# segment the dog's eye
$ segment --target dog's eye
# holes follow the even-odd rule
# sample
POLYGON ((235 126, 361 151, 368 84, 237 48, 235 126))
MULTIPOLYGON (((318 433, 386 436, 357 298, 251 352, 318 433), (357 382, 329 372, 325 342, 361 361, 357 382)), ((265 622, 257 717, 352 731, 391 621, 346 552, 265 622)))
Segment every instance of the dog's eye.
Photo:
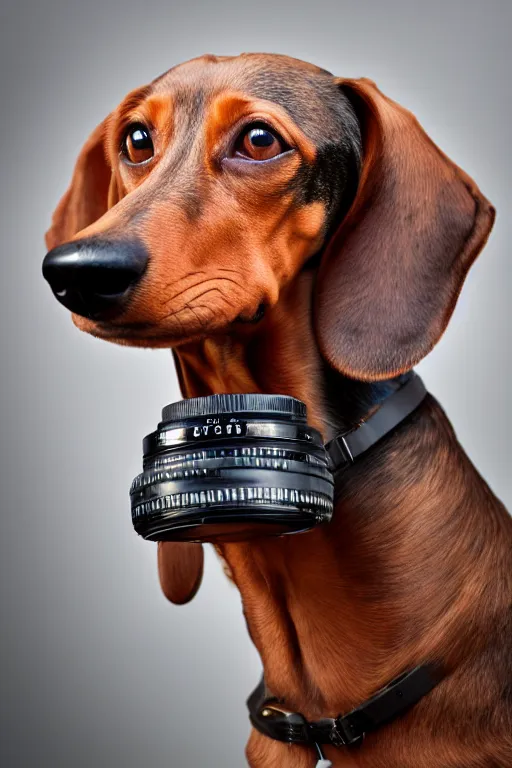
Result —
POLYGON ((149 130, 142 123, 138 123, 130 125, 124 137, 122 145, 122 153, 129 162, 133 164, 140 164, 150 159, 154 154, 154 147, 149 130))
POLYGON ((255 160, 267 160, 275 157, 283 153, 289 148, 281 137, 267 126, 263 124, 258 125, 254 124, 245 129, 239 138, 237 142, 235 154, 239 157, 255 160))

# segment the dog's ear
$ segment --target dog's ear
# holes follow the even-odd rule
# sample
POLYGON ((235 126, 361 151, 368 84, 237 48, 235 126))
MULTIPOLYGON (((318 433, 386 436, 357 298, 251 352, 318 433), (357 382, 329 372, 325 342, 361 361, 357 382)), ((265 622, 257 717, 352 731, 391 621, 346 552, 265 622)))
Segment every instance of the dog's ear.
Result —
POLYGON ((192 600, 199 588, 202 580, 204 561, 203 547, 200 543, 178 542, 158 542, 158 568, 160 584, 163 592, 167 599, 175 604, 184 604, 192 600))
POLYGON ((50 229, 45 234, 46 247, 50 249, 73 238, 75 234, 98 219, 119 200, 119 194, 115 178, 108 163, 105 148, 105 136, 110 116, 97 126, 84 145, 77 159, 70 185, 54 212, 50 229))
POLYGON ((318 273, 315 300, 315 329, 322 354, 333 367, 350 377, 366 380, 384 379, 408 370, 429 352, 445 330, 468 270, 485 243, 494 221, 494 210, 471 179, 442 153, 423 131, 413 115, 383 95, 371 80, 340 80, 336 83, 354 106, 361 126, 363 142, 363 158, 358 188, 350 209, 326 248, 318 273))

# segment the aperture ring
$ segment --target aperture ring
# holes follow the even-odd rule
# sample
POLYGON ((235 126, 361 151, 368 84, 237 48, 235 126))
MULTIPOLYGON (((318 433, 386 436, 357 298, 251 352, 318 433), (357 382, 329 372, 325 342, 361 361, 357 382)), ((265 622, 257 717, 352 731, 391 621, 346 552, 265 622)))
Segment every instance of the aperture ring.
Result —
POLYGON ((196 462, 185 462, 161 468, 149 467, 135 478, 130 489, 130 493, 161 483, 195 479, 220 478, 228 472, 232 479, 236 470, 258 469, 275 471, 277 476, 281 473, 295 473, 324 479, 332 484, 332 476, 328 469, 325 465, 301 462, 285 459, 270 459, 246 456, 226 457, 205 461, 206 466, 194 466, 196 462))
POLYGON ((270 445, 263 443, 253 443, 249 446, 230 446, 227 442, 215 447, 192 449, 185 452, 160 454, 156 456, 147 457, 145 464, 151 469, 174 467, 181 468, 193 468, 197 462, 208 462, 209 466, 211 462, 228 458, 257 458, 263 460, 283 460, 301 462, 317 466, 328 466, 328 458, 325 453, 317 455, 313 453, 270 445))

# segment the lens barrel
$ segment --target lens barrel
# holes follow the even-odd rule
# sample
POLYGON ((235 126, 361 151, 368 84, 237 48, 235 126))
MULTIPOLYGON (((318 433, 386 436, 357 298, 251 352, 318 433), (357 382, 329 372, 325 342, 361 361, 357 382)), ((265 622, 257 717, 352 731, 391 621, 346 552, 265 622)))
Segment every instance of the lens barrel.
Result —
POLYGON ((320 433, 307 424, 305 403, 289 396, 257 394, 223 394, 184 400, 165 406, 158 429, 146 437, 143 443, 143 471, 133 482, 130 493, 134 529, 148 540, 229 541, 300 532, 331 519, 333 507, 333 480, 320 433))

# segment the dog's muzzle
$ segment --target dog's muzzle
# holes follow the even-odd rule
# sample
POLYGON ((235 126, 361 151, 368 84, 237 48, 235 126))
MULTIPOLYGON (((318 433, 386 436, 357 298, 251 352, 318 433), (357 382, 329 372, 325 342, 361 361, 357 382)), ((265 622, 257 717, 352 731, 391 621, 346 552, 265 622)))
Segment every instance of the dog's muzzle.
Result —
POLYGON ((132 518, 135 529, 144 538, 152 540, 213 541, 235 541, 270 535, 280 535, 305 531, 330 519, 332 515, 334 485, 328 457, 320 433, 307 424, 305 404, 297 399, 282 395, 244 394, 224 394, 185 400, 169 405, 163 409, 161 422, 156 431, 145 438, 143 471, 133 482, 131 490, 132 518))

